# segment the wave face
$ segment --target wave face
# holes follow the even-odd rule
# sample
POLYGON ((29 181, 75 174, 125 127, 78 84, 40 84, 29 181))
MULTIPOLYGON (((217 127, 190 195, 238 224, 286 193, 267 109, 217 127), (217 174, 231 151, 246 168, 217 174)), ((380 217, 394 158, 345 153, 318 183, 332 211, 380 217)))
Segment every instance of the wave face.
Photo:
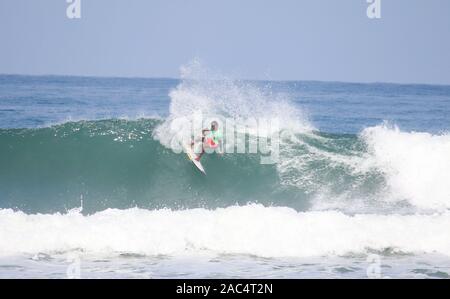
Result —
POLYGON ((194 208, 198 207, 213 208, 255 202, 270 206, 286 206, 301 211, 312 209, 338 209, 355 213, 379 210, 399 212, 399 207, 409 207, 440 210, 450 208, 450 191, 448 184, 450 169, 450 137, 446 135, 435 135, 420 133, 408 133, 384 126, 368 128, 359 135, 327 134, 313 131, 309 132, 285 134, 281 141, 279 164, 260 165, 260 154, 227 154, 222 157, 212 154, 204 156, 203 163, 208 172, 206 177, 200 175, 182 153, 178 154, 161 144, 153 135, 164 121, 153 119, 143 119, 135 121, 119 120, 84 121, 36 129, 0 129, 0 184, 1 208, 16 208, 26 212, 43 213, 63 212, 80 205, 82 198, 85 212, 90 213, 110 208, 194 208))
POLYGON ((222 160, 212 156, 204 162, 209 174, 205 179, 194 170, 184 154, 176 154, 153 139, 152 132, 159 121, 155 120, 125 121, 115 120, 69 123, 48 128, 0 131, 1 153, 0 187, 3 207, 17 208, 29 212, 43 212, 47 213, 66 210, 80 205, 80 196, 84 199, 85 212, 99 211, 110 207, 117 208, 128 208, 134 206, 149 208, 164 207, 172 208, 205 206, 212 207, 246 202, 253 196, 267 202, 271 195, 282 194, 284 190, 277 188, 278 179, 274 167, 258 167, 258 159, 251 157, 229 157, 222 160))
MULTIPOLYGON (((110 208, 129 208, 135 206, 146 208, 182 208, 205 207, 212 208, 257 201, 269 205, 287 205, 299 209, 306 209, 306 200, 314 187, 308 186, 294 186, 289 182, 302 173, 279 175, 278 165, 261 165, 259 154, 231 154, 220 157, 209 155, 202 161, 209 174, 205 177, 199 174, 183 154, 178 154, 163 146, 151 136, 162 120, 142 120, 134 121, 118 120, 86 121, 59 125, 48 128, 0 130, 0 182, 1 202, 2 208, 18 208, 26 212, 43 213, 62 212, 79 205, 82 197, 85 212, 89 213, 110 208)), ((327 177, 329 171, 325 170, 317 176, 327 177)), ((305 156, 310 154, 300 149, 298 155, 305 156)))

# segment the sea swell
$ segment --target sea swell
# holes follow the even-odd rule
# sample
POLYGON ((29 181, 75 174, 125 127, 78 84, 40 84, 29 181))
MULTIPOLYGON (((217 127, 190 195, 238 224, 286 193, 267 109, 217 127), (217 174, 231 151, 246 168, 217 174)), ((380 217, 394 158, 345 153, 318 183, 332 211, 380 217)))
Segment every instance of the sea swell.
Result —
POLYGON ((137 207, 149 209, 164 208, 176 209, 225 207, 237 204, 258 203, 268 206, 286 206, 301 211, 331 208, 353 213, 370 212, 381 209, 385 212, 401 212, 400 208, 408 208, 412 211, 423 210, 444 210, 450 207, 450 191, 448 186, 450 137, 446 135, 434 135, 422 133, 407 133, 384 125, 368 128, 358 135, 321 133, 317 131, 284 134, 280 142, 280 154, 278 164, 260 164, 260 154, 244 154, 232 153, 223 155, 207 154, 202 161, 208 173, 206 177, 195 171, 183 153, 176 153, 155 139, 154 132, 164 121, 153 119, 131 120, 110 120, 71 122, 46 128, 30 129, 0 129, 0 207, 17 209, 30 213, 45 213, 64 212, 79 205, 82 198, 85 213, 93 213, 109 208, 126 208, 137 207))

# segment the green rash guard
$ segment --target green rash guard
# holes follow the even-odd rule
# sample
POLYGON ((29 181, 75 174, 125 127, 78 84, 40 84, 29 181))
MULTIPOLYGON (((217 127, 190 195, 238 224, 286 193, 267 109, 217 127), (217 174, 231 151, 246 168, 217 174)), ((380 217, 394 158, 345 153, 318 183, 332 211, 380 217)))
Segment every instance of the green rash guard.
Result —
POLYGON ((219 142, 222 138, 223 137, 221 132, 219 131, 221 130, 218 130, 214 131, 209 131, 209 132, 206 137, 212 139, 212 140, 217 146, 219 143, 219 142))

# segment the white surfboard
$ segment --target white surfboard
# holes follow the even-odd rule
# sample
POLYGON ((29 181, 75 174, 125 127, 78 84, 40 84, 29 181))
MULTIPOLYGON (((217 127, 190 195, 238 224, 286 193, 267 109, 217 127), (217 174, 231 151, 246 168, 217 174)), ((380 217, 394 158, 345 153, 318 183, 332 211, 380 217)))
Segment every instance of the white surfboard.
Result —
POLYGON ((187 155, 189 159, 196 167, 198 169, 205 175, 206 175, 206 173, 200 161, 195 160, 195 159, 197 156, 194 152, 190 145, 185 145, 185 150, 187 155))

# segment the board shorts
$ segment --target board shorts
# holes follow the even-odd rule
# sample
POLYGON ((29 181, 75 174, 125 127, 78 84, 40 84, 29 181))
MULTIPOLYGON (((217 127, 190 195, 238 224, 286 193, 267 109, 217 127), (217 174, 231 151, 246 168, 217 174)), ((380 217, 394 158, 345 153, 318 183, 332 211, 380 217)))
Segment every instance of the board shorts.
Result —
POLYGON ((215 141, 211 138, 207 138, 205 143, 211 148, 217 148, 218 144, 214 142, 215 141))

